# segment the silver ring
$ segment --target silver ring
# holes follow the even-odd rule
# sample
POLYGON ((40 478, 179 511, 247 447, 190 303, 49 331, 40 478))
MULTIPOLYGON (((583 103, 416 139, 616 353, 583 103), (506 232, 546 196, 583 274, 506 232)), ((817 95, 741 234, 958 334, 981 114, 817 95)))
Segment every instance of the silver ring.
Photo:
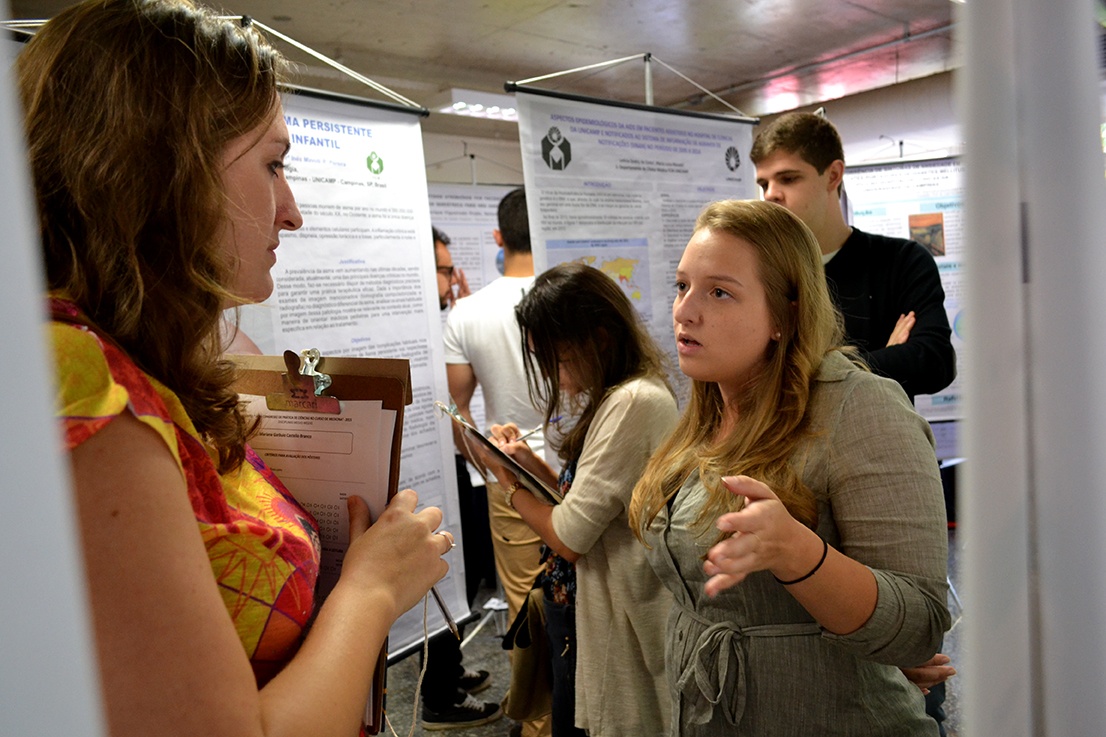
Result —
POLYGON ((450 550, 456 547, 455 541, 451 533, 446 530, 439 530, 436 534, 441 535, 449 541, 450 545, 450 550))

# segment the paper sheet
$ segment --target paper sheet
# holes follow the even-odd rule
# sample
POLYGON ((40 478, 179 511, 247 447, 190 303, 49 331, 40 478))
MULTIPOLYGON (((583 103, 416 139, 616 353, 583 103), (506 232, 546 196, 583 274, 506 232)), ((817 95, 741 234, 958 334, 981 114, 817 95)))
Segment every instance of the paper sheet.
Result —
POLYGON ((262 417, 261 431, 249 442, 296 498, 318 520, 323 553, 320 569, 320 600, 335 586, 348 543, 349 522, 346 501, 351 494, 366 500, 374 520, 380 515, 387 503, 389 458, 396 418, 394 410, 383 410, 381 401, 342 401, 340 415, 299 412, 273 412, 268 409, 263 396, 241 395, 248 415, 262 417))

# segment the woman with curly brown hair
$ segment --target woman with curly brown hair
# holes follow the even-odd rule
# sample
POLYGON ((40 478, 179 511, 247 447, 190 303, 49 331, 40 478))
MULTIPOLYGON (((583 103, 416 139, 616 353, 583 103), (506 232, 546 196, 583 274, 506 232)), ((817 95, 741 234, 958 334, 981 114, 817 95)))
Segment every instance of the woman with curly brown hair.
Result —
POLYGON ((68 446, 106 712, 112 735, 357 735, 380 647, 394 619, 418 600, 448 567, 440 558, 452 541, 433 532, 442 517, 436 508, 415 513, 416 493, 402 491, 371 528, 363 500, 349 500, 351 542, 339 583, 318 612, 313 598, 319 560, 317 525, 246 443, 252 427, 240 413, 220 330, 223 309, 268 297, 281 231, 298 229, 302 221, 282 169, 289 142, 277 89, 287 64, 254 30, 227 22, 185 0, 95 0, 70 8, 45 25, 19 56, 19 75, 47 274, 58 385, 58 411, 68 446))

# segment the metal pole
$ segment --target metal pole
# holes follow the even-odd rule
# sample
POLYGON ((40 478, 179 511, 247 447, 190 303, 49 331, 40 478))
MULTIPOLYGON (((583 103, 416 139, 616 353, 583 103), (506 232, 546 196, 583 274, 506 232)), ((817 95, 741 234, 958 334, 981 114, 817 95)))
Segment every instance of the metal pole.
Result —
POLYGON ((654 103, 653 85, 652 72, 652 58, 651 53, 645 53, 643 58, 645 70, 645 104, 652 106, 654 103))
POLYGON ((617 65, 640 58, 643 55, 635 54, 635 55, 622 58, 579 67, 514 82, 515 85, 525 85, 561 76, 584 71, 617 65))

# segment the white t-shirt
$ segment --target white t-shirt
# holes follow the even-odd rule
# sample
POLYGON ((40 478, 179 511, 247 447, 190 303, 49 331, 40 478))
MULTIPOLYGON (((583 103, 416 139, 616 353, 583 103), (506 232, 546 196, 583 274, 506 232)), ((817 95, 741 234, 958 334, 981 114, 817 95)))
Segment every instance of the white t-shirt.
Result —
MULTIPOLYGON (((500 277, 468 297, 457 301, 447 318, 444 334, 446 364, 470 364, 484 395, 486 425, 514 422, 524 432, 541 424, 544 417, 531 405, 525 372, 520 329, 513 310, 532 285, 535 277, 500 277)), ((544 439, 541 432, 529 437, 527 441, 534 453, 548 457, 551 453, 544 453, 544 439)))

